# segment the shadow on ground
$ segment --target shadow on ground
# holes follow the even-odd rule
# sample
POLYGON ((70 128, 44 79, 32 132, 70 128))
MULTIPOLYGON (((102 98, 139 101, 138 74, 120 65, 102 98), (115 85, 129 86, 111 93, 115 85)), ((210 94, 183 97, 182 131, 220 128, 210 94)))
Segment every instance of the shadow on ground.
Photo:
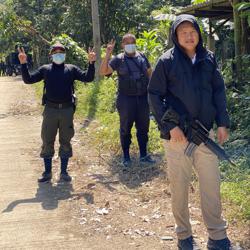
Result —
POLYGON ((108 165, 110 173, 110 177, 102 174, 95 174, 91 175, 98 183, 102 183, 110 192, 115 190, 112 184, 116 184, 120 183, 124 185, 130 189, 135 189, 146 183, 151 181, 156 178, 160 177, 162 178, 166 178, 166 172, 163 167, 165 163, 161 155, 154 155, 154 159, 156 160, 156 164, 142 164, 137 161, 133 156, 131 157, 132 161, 132 165, 129 167, 124 167, 121 163, 122 159, 121 156, 114 156, 110 159, 104 162, 108 165))
POLYGON ((2 213, 11 212, 16 207, 21 204, 36 203, 41 203, 42 208, 45 210, 50 210, 57 209, 58 207, 59 202, 63 200, 74 199, 80 199, 81 197, 85 198, 86 202, 89 204, 93 204, 94 202, 94 198, 92 194, 90 193, 76 193, 78 194, 71 193, 74 191, 71 183, 67 183, 61 182, 54 184, 50 182, 46 182, 48 183, 39 183, 38 186, 36 194, 34 198, 22 199, 11 202, 7 207, 7 208, 2 211, 2 213))

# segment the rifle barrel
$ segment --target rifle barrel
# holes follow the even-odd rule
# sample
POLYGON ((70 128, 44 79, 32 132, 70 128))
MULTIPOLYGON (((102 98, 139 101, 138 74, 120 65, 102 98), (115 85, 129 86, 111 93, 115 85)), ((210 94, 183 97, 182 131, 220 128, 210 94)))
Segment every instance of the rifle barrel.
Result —
POLYGON ((236 164, 231 161, 229 157, 226 153, 223 148, 222 148, 213 141, 212 139, 208 138, 207 137, 207 141, 203 143, 213 152, 213 153, 217 155, 220 160, 225 160, 227 161, 234 166, 236 166, 236 164))

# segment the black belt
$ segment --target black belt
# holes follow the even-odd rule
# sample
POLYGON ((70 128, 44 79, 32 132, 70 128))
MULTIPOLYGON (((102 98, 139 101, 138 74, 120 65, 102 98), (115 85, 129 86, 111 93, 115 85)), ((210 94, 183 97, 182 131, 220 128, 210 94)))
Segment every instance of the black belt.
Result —
POLYGON ((49 108, 61 109, 68 108, 73 106, 72 102, 60 103, 54 103, 46 100, 46 106, 51 107, 49 108))

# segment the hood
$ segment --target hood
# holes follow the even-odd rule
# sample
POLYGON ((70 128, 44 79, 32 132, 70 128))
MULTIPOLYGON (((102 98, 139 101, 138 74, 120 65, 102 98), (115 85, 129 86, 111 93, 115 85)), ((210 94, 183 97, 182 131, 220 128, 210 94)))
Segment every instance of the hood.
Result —
POLYGON ((175 20, 172 25, 171 30, 171 37, 174 44, 176 46, 182 51, 184 51, 183 50, 179 44, 177 39, 176 30, 179 25, 184 22, 187 21, 192 23, 197 31, 199 35, 199 42, 197 46, 197 52, 199 51, 203 51, 204 49, 203 44, 203 40, 202 38, 200 29, 197 21, 195 17, 191 15, 186 14, 182 14, 182 15, 177 16, 175 20))

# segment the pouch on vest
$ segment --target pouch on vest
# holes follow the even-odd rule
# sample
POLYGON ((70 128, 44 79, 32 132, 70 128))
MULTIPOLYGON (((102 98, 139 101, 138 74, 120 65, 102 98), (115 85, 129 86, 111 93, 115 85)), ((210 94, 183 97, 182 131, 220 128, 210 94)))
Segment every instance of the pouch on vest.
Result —
POLYGON ((124 56, 124 61, 127 67, 129 74, 128 76, 120 76, 119 79, 119 84, 118 89, 120 93, 127 95, 144 95, 147 93, 147 89, 149 81, 149 80, 142 68, 134 61, 133 61, 136 66, 140 71, 140 78, 138 79, 134 79, 132 70, 131 69, 125 57, 124 56))

